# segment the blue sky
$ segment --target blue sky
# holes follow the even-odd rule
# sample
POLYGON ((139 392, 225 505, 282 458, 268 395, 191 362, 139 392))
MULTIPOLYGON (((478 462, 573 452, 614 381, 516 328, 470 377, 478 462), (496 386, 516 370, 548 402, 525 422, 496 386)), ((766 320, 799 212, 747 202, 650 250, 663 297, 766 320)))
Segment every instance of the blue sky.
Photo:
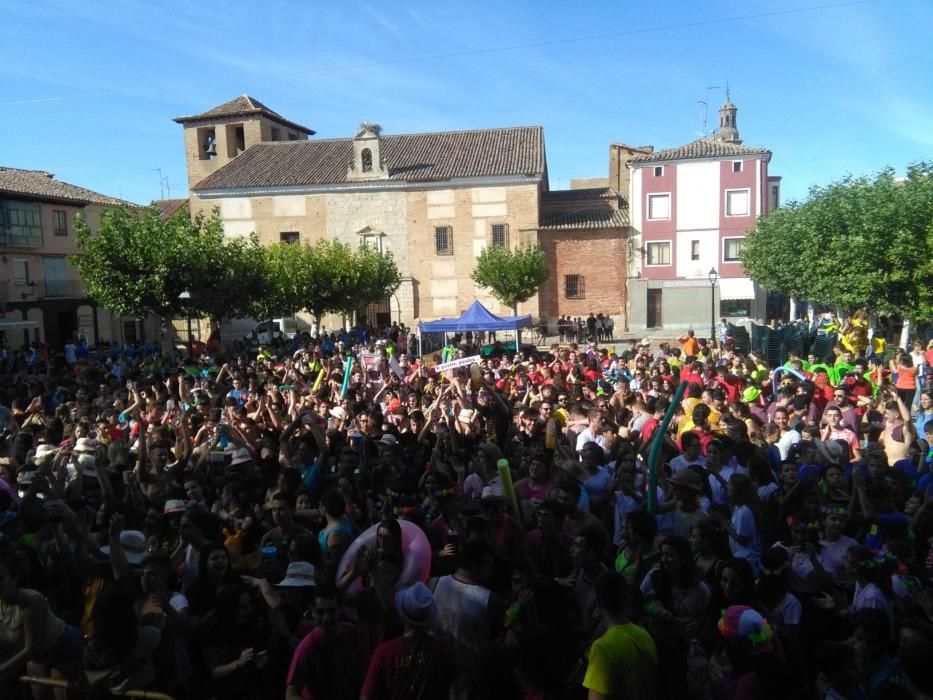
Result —
MULTIPOLYGON (((659 0, 655 2, 447 1, 382 3, 367 1, 120 0, 6 0, 0 4, 4 42, 0 73, 0 165, 49 170, 65 181, 141 203, 160 197, 158 167, 168 179, 172 196, 183 196, 186 182, 181 127, 171 121, 174 116, 200 112, 245 92, 324 137, 349 136, 361 120, 377 121, 389 133, 535 124, 544 126, 551 188, 567 187, 571 177, 605 176, 610 141, 670 147, 698 138, 705 87, 730 85, 744 142, 773 150, 771 173, 784 176, 784 197, 804 197, 809 187, 852 173, 871 173, 889 164, 901 172, 910 161, 933 160, 933 3, 923 0, 659 0)), ((723 89, 710 91, 710 126, 715 125, 723 89)))

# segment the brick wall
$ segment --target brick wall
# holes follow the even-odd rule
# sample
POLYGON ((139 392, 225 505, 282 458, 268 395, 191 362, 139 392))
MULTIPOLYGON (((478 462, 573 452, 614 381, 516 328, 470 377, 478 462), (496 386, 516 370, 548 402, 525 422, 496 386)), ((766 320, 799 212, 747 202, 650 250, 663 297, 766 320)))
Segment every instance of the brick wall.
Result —
POLYGON ((585 316, 591 312, 609 314, 619 323, 624 317, 626 306, 627 237, 619 235, 618 230, 568 230, 564 231, 542 231, 539 235, 540 243, 548 258, 551 275, 539 291, 540 312, 552 322, 560 315, 585 316), (583 299, 567 299, 565 295, 565 275, 581 275, 583 279, 583 299))

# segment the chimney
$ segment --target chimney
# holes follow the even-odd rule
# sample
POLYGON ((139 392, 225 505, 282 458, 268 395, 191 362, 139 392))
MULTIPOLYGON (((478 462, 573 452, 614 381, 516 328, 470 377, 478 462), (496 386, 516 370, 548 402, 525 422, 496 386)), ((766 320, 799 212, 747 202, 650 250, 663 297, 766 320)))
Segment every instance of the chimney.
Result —
POLYGON ((616 190, 628 201, 631 174, 627 164, 636 157, 653 153, 653 146, 634 147, 619 143, 610 144, 608 177, 609 187, 616 190))

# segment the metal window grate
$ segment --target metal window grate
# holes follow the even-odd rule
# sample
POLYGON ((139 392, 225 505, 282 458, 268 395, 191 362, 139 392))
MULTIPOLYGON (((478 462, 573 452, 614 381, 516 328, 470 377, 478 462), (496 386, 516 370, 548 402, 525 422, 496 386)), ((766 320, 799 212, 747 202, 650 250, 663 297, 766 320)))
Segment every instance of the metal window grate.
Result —
POLYGON ((492 246, 496 247, 509 248, 509 228, 508 224, 492 224, 492 246))
POLYGON ((452 227, 445 226, 435 227, 435 249, 437 255, 453 255, 452 227))
POLYGON ((575 274, 573 275, 565 275, 564 280, 565 298, 570 299, 581 299, 585 298, 584 279, 582 275, 575 274))
POLYGON ((300 242, 300 233, 296 231, 289 232, 280 232, 280 241, 287 244, 296 244, 300 242))

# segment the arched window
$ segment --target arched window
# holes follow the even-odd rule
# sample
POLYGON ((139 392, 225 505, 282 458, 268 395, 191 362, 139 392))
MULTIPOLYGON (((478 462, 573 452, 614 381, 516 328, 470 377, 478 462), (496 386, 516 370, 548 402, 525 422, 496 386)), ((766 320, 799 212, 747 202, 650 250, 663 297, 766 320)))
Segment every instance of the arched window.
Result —
POLYGON ((371 172, 373 167, 372 156, 371 150, 367 148, 362 150, 361 155, 361 163, 363 172, 371 172))

